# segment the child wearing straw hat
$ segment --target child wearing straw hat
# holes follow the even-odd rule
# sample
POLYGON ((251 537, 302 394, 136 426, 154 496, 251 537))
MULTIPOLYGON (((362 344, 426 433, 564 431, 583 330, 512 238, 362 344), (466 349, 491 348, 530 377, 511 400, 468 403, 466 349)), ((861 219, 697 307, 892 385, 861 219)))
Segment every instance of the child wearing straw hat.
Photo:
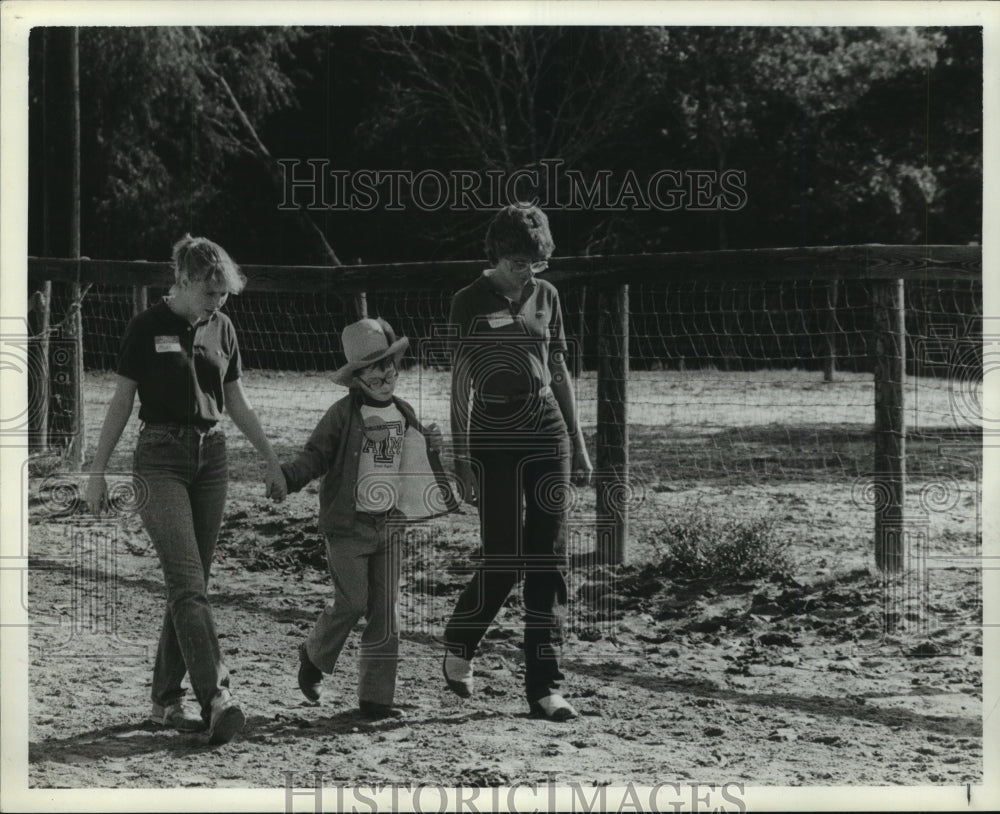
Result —
POLYGON ((385 320, 365 318, 345 327, 341 336, 346 363, 333 374, 332 379, 350 391, 329 408, 294 461, 282 465, 289 493, 299 490, 315 478, 321 476, 319 526, 325 540, 334 593, 305 642, 299 645, 298 684, 305 698, 319 701, 323 676, 332 672, 348 635, 360 617, 367 617, 362 637, 358 697, 361 714, 372 719, 400 717, 403 711, 393 706, 399 646, 398 601, 401 532, 407 522, 426 519, 458 508, 438 457, 441 433, 436 424, 421 425, 410 404, 394 395, 399 362, 409 343, 406 337, 398 338, 385 320))

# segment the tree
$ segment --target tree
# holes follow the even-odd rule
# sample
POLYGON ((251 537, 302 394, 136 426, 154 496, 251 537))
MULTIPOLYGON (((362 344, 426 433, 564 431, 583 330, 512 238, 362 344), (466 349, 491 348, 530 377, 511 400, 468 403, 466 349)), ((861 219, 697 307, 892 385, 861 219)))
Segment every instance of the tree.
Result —
MULTIPOLYGON (((428 212, 410 204, 404 211, 330 211, 314 226, 301 213, 277 211, 271 156, 327 159, 340 171, 370 168, 508 173, 556 159, 590 179, 603 172, 647 178, 660 168, 746 171, 749 200, 741 211, 605 211, 564 208, 555 223, 559 253, 575 254, 826 243, 978 240, 982 162, 981 77, 982 45, 980 29, 821 28, 425 27, 347 29, 243 28, 89 28, 81 30, 84 254, 109 257, 158 257, 186 229, 212 234, 240 256, 277 262, 332 262, 326 234, 344 257, 374 260, 480 256, 486 212, 428 212)), ((38 195, 32 196, 32 247, 40 246, 38 195)), ((38 71, 32 71, 32 118, 37 121, 38 71)), ((44 170, 33 146, 32 189, 44 170)), ((34 65, 40 37, 32 36, 34 65)))
MULTIPOLYGON (((301 29, 252 27, 198 28, 163 27, 101 28, 81 28, 80 43, 84 215, 83 251, 87 255, 109 257, 159 256, 184 231, 212 232, 225 244, 227 236, 240 235, 237 203, 227 193, 227 173, 248 171, 245 158, 260 159, 262 145, 255 131, 267 117, 295 104, 294 85, 286 66, 292 59, 292 47, 305 35, 301 29)), ((32 48, 39 47, 38 38, 32 37, 32 48)))
MULTIPOLYGON (((359 129, 382 160, 394 155, 404 166, 458 167, 509 172, 555 158, 586 173, 609 171, 649 174, 663 168, 747 171, 750 199, 744 212, 562 212, 575 240, 571 252, 729 247, 735 234, 739 246, 918 239, 914 227, 942 196, 954 164, 930 166, 926 149, 913 136, 927 131, 927 109, 913 102, 934 78, 948 36, 939 30, 904 28, 739 27, 643 28, 434 28, 379 28, 368 39, 385 82, 366 127, 359 129), (882 115, 888 98, 894 100, 892 117, 882 115)), ((481 231, 482 218, 449 219, 430 234, 471 248, 481 231)), ((947 119, 960 114, 954 104, 947 119)))
MULTIPOLYGON (((363 128, 368 148, 383 158, 393 153, 403 166, 507 173, 538 166, 545 159, 558 159, 568 168, 583 169, 621 148, 631 124, 647 104, 645 74, 631 47, 640 30, 627 28, 537 27, 408 27, 373 29, 367 42, 385 78, 378 100, 363 128)), ((427 229, 428 216, 422 215, 431 242, 445 237, 462 252, 478 254, 485 214, 451 214, 436 228, 427 229)))
MULTIPOLYGON (((656 45, 656 91, 665 102, 665 126, 679 131, 687 157, 702 160, 717 171, 747 163, 755 164, 760 176, 751 180, 757 216, 768 208, 779 221, 792 214, 788 226, 801 232, 805 207, 824 212, 841 212, 842 237, 849 233, 852 219, 844 216, 845 197, 888 199, 898 216, 903 192, 915 185, 925 197, 933 195, 933 177, 912 155, 888 157, 880 135, 878 111, 864 108, 864 99, 889 83, 920 78, 934 67, 945 38, 937 31, 895 28, 675 28, 650 30, 650 37, 656 45), (767 185, 770 173, 787 181, 779 196, 769 202, 767 185), (849 119, 854 125, 847 131, 836 126, 849 119), (771 173, 761 163, 769 158, 771 173)), ((727 212, 717 213, 716 249, 728 247, 727 212)))
POLYGON ((478 169, 514 170, 556 155, 572 166, 613 142, 634 111, 642 77, 636 71, 626 46, 632 35, 630 29, 542 27, 400 27, 373 30, 369 42, 373 53, 386 62, 388 77, 383 105, 371 123, 371 140, 384 142, 415 125, 427 140, 427 154, 478 169))

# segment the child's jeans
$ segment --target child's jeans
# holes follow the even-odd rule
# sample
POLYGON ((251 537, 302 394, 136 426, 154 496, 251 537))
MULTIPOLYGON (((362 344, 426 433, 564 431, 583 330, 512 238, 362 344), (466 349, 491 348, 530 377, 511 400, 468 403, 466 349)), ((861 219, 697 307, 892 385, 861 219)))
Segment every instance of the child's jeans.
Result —
POLYGON ((165 707, 183 697, 182 679, 187 672, 204 717, 208 715, 212 698, 229 683, 227 667, 223 664, 207 592, 210 568, 225 506, 228 483, 228 470, 225 436, 219 429, 207 433, 186 425, 146 424, 141 430, 134 456, 134 470, 138 494, 145 496, 138 511, 160 559, 167 593, 167 607, 157 649, 153 676, 152 701, 165 707))
POLYGON ((387 515, 375 516, 358 513, 351 529, 342 534, 325 537, 329 568, 334 585, 334 596, 321 613, 306 643, 308 657, 323 673, 332 673, 347 637, 362 615, 367 619, 360 646, 359 700, 388 705, 394 700, 399 644, 398 589, 400 573, 400 523, 387 520, 387 515))

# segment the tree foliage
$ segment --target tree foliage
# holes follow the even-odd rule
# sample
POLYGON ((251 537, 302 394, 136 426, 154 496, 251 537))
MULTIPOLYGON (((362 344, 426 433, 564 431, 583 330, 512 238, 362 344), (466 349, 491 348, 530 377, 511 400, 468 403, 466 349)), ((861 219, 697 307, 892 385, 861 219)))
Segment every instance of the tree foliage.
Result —
POLYGON ((950 151, 946 163, 936 162, 924 135, 978 109, 968 97, 939 118, 926 107, 926 95, 944 71, 938 56, 948 51, 951 31, 907 28, 674 28, 480 28, 388 29, 371 35, 372 51, 386 62, 383 95, 366 131, 371 143, 403 160, 511 170, 555 158, 590 174, 602 171, 652 173, 661 168, 723 170, 730 168, 746 171, 750 204, 742 212, 565 212, 577 241, 563 251, 611 251, 843 242, 910 242, 928 238, 925 227, 955 176, 975 187, 977 156, 950 151))
POLYGON ((368 45, 387 73, 382 103, 371 121, 371 143, 391 141, 418 129, 428 148, 424 157, 443 157, 477 170, 498 169, 509 171, 555 156, 573 165, 609 146, 629 123, 640 95, 642 78, 627 50, 633 31, 617 28, 509 27, 396 27, 374 30, 368 45))
POLYGON ((302 32, 294 28, 205 28, 141 27, 133 28, 84 28, 80 35, 81 105, 84 162, 83 183, 88 218, 84 250, 96 256, 121 257, 149 256, 153 246, 158 257, 182 231, 229 232, 239 218, 239 202, 231 198, 227 175, 255 150, 240 116, 256 122, 295 103, 294 85, 284 66, 302 32), (227 84, 242 110, 232 103, 227 84))
MULTIPOLYGON (((980 240, 982 164, 982 31, 974 28, 684 27, 425 27, 361 28, 85 28, 80 33, 85 254, 108 257, 160 257, 183 230, 212 234, 242 258, 289 263, 325 261, 314 237, 321 229, 343 257, 371 261, 480 256, 485 212, 359 211, 313 213, 318 228, 277 210, 273 180, 262 169, 262 157, 328 158, 331 168, 352 172, 364 168, 511 171, 553 158, 591 178, 600 171, 644 177, 662 168, 745 171, 747 204, 737 211, 562 211, 554 221, 559 254, 870 242, 963 242, 980 240)), ((40 116, 38 71, 32 77, 32 117, 40 116)), ((32 35, 33 64, 37 65, 38 38, 32 35)))

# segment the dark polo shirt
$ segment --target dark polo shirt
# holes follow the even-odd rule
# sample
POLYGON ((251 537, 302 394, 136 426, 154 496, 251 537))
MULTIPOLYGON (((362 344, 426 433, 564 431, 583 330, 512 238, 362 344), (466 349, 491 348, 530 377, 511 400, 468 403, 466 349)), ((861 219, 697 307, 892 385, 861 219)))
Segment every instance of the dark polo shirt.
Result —
POLYGON ((239 379, 241 372, 241 362, 234 325, 226 315, 218 313, 194 326, 171 310, 164 300, 131 319, 123 337, 117 373, 136 382, 140 403, 139 420, 151 423, 179 423, 210 427, 220 420, 224 405, 223 384, 239 379))
POLYGON ((550 383, 549 360, 553 353, 565 355, 566 343, 557 289, 549 282, 533 278, 526 284, 518 301, 509 300, 498 292, 485 273, 468 286, 458 291, 453 297, 449 321, 459 334, 451 343, 455 362, 467 364, 474 390, 488 396, 507 396, 534 393, 550 383))

